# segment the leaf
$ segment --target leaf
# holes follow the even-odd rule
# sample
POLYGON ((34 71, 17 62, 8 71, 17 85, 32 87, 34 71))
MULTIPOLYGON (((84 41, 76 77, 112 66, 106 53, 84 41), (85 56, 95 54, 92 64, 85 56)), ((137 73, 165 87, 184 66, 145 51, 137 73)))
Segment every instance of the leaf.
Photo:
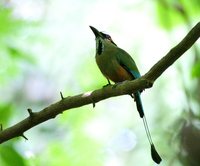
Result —
POLYGON ((16 31, 17 29, 20 30, 20 28, 24 23, 24 21, 14 18, 12 14, 12 9, 6 8, 0 5, 0 20, 1 24, 0 29, 0 38, 4 36, 14 35, 12 34, 17 32, 16 31))
POLYGON ((7 166, 15 165, 18 166, 26 166, 24 158, 11 146, 9 145, 5 145, 7 146, 1 146, 0 149, 0 165, 2 161, 4 165, 7 166))
POLYGON ((3 127, 8 123, 10 116, 12 112, 12 105, 9 103, 5 103, 7 104, 3 103, 5 104, 0 103, 0 116, 1 114, 0 119, 0 124, 4 125, 3 126, 3 127))
POLYGON ((186 20, 188 24, 193 18, 197 17, 198 18, 200 13, 200 9, 199 0, 190 1, 186 0, 179 1, 169 0, 158 0, 156 4, 156 9, 158 20, 161 26, 169 30, 175 27, 176 26, 184 23, 184 25, 186 20))
POLYGON ((7 48, 9 56, 13 59, 14 59, 18 60, 17 59, 21 61, 23 60, 28 62, 31 63, 35 63, 35 58, 34 60, 33 56, 29 55, 21 49, 13 46, 8 45, 7 48))
POLYGON ((193 78, 200 77, 200 62, 196 63, 192 68, 192 76, 193 78))

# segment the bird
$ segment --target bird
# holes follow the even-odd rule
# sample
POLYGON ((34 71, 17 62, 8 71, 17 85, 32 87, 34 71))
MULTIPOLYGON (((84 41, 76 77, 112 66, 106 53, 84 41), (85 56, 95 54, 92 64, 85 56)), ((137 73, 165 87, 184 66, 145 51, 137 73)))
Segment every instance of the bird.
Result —
MULTIPOLYGON (((89 26, 94 34, 95 35, 96 45, 96 53, 95 57, 97 65, 104 76, 107 79, 108 83, 107 85, 111 85, 111 84, 110 80, 114 82, 116 85, 125 81, 128 81, 137 79, 141 77, 141 75, 137 67, 135 62, 131 56, 124 50, 117 46, 115 42, 112 39, 110 35, 105 33, 101 32, 92 26, 89 26)), ((141 91, 137 91, 130 95, 133 99, 134 98, 139 115, 143 120, 143 122, 147 136, 148 139, 150 144, 151 150, 151 154, 153 161, 159 164, 162 160, 155 147, 152 140, 147 121, 144 111, 141 98, 141 94, 142 90, 141 91)))

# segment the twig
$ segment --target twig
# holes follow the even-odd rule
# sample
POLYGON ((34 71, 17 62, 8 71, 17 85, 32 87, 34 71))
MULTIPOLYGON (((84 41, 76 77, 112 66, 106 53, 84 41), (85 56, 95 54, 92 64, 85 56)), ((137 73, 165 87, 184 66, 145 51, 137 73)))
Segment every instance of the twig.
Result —
POLYGON ((62 92, 60 92, 61 100, 65 99, 64 98, 62 92))
POLYGON ((28 140, 28 139, 24 134, 20 135, 26 140, 28 140))
POLYGON ((28 108, 27 110, 29 114, 30 117, 32 118, 34 114, 35 113, 33 113, 31 108, 28 108))

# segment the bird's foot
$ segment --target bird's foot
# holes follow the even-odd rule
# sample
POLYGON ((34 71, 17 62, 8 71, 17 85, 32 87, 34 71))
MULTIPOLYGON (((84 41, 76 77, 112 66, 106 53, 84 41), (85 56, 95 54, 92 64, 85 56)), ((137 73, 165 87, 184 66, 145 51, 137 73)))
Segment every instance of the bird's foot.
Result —
POLYGON ((112 86, 112 84, 108 84, 110 83, 107 84, 102 87, 104 88, 110 86, 112 86))
POLYGON ((119 85, 128 81, 129 80, 125 80, 125 81, 115 83, 112 88, 115 88, 119 85))
POLYGON ((115 83, 112 87, 113 89, 117 87, 118 85, 122 83, 123 82, 118 82, 120 83, 115 83))
POLYGON ((104 85, 103 88, 107 87, 108 86, 112 86, 112 85, 109 79, 107 77, 108 84, 104 85))

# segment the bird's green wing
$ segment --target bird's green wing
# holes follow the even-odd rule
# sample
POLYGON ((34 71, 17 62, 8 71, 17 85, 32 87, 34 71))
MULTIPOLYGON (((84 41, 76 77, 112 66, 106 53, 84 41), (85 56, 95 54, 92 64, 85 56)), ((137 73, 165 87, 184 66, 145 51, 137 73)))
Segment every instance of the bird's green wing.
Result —
POLYGON ((117 55, 117 59, 121 66, 132 75, 133 75, 134 79, 141 77, 141 76, 135 62, 129 54, 125 51, 119 48, 117 55))
MULTIPOLYGON (((117 56, 119 64, 128 72, 133 76, 133 80, 134 79, 141 77, 141 76, 137 67, 134 60, 132 58, 128 53, 121 49, 120 48, 120 52, 119 50, 117 56)), ((136 103, 137 109, 141 118, 143 118, 144 114, 144 112, 141 99, 140 96, 140 91, 138 91, 134 93, 134 95, 136 103)))

